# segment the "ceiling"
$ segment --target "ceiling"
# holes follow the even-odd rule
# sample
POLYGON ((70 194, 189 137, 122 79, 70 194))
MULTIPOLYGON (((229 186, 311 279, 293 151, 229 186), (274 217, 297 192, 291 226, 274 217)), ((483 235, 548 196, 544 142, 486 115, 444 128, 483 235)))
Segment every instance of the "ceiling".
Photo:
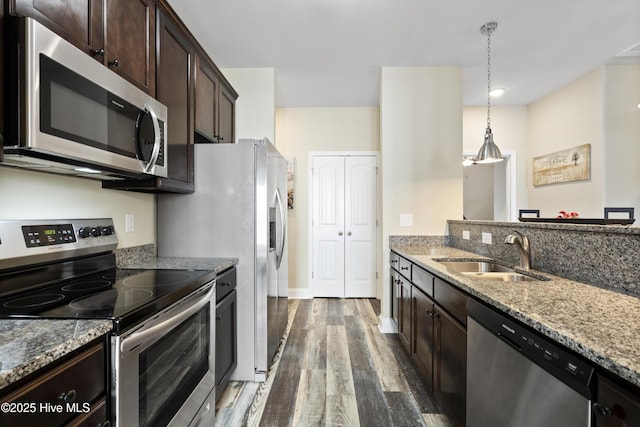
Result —
POLYGON ((275 69, 276 107, 379 106, 381 66, 459 66, 463 68, 463 102, 465 106, 487 105, 487 39, 479 30, 485 22, 497 21, 498 27, 491 37, 491 88, 506 88, 503 97, 491 101, 496 105, 527 105, 602 64, 625 63, 640 63, 640 57, 616 57, 616 55, 640 42, 640 0, 543 0, 531 1, 495 0, 216 0, 168 0, 171 5, 220 68, 244 68, 265 67, 275 69))

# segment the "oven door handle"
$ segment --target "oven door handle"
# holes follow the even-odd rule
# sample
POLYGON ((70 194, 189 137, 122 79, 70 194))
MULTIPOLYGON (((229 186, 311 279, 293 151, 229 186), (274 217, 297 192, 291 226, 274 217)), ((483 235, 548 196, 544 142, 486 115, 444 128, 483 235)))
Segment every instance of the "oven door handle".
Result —
POLYGON ((192 302, 188 302, 188 306, 178 313, 159 323, 153 326, 134 333, 122 340, 120 347, 122 353, 127 353, 136 347, 148 341, 165 335, 171 330, 178 326, 185 320, 200 310, 206 305, 212 301, 215 291, 215 286, 212 286, 210 290, 203 296, 192 302))

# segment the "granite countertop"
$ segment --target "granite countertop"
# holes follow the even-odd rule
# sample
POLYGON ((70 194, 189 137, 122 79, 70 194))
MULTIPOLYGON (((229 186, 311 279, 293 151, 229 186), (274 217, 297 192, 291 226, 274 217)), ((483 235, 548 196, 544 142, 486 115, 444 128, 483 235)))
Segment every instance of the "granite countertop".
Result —
POLYGON ((0 389, 23 378, 39 369, 44 367, 97 338, 111 331, 112 327, 112 322, 108 320, 79 320, 1 319, 0 324, 0 389))
POLYGON ((477 298, 502 311, 581 355, 610 372, 640 387, 640 299, 635 297, 551 275, 540 271, 530 270, 533 275, 541 275, 551 280, 542 281, 506 282, 471 279, 448 269, 435 260, 487 260, 488 258, 453 248, 429 246, 392 246, 391 249, 477 298))
POLYGON ((120 264, 118 268, 139 269, 175 269, 198 270, 212 270, 219 274, 237 264, 238 258, 191 258, 169 257, 164 258, 150 258, 143 260, 120 264))

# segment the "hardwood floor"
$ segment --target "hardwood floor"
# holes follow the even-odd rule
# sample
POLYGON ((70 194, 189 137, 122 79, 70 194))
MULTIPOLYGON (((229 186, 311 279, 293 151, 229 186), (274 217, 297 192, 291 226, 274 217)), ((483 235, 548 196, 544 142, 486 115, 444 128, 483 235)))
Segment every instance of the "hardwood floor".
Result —
POLYGON ((381 334, 378 327, 379 301, 363 299, 316 299, 310 300, 289 300, 289 322, 288 327, 265 383, 231 382, 216 406, 216 426, 383 426, 413 426, 446 427, 452 426, 435 397, 426 391, 402 349, 396 334, 381 334))

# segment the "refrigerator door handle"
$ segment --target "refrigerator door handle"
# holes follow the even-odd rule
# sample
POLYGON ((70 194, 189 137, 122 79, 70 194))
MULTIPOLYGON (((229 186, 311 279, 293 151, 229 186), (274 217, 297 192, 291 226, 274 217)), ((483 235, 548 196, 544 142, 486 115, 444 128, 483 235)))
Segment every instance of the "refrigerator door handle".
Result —
POLYGON ((280 193, 279 188, 276 187, 275 196, 276 194, 276 199, 278 206, 278 210, 280 218, 281 230, 281 237, 280 248, 279 253, 276 254, 276 268, 279 268, 282 261, 284 251, 284 247, 286 239, 286 223, 284 215, 284 207, 280 193))

